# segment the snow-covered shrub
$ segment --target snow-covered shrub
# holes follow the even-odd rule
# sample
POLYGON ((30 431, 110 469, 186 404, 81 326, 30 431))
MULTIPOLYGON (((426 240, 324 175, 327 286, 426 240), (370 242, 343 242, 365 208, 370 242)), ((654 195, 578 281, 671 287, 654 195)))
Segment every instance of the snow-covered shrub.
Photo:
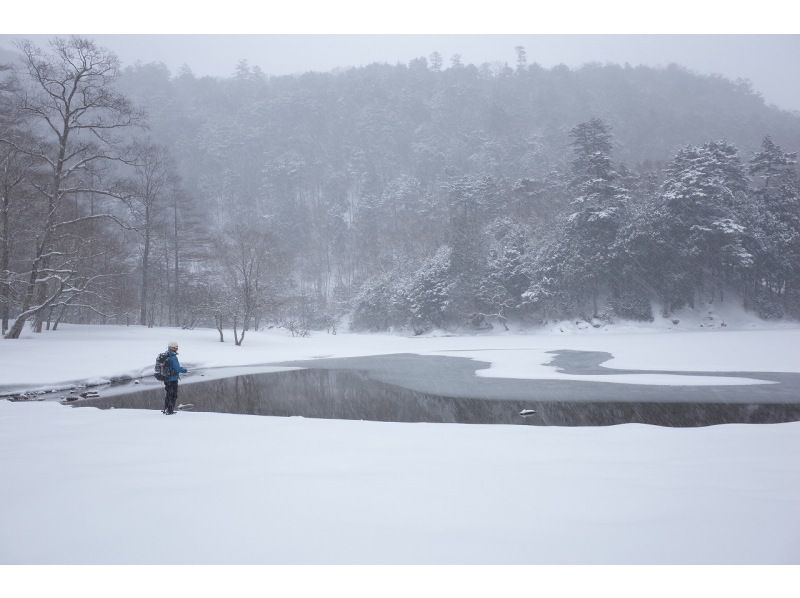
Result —
POLYGON ((767 320, 776 320, 784 317, 784 309, 778 297, 769 294, 765 292, 761 292, 756 295, 753 302, 756 312, 760 318, 767 320))
POLYGON ((353 312, 350 328, 356 330, 383 331, 396 323, 395 302, 396 288, 395 283, 391 276, 385 275, 366 282, 354 301, 355 308, 353 312))
POLYGON ((800 289, 792 287, 785 291, 783 304, 785 309, 784 310, 786 315, 791 318, 800 319, 800 289))
POLYGON ((487 320, 486 314, 480 313, 474 313, 467 316, 467 321, 470 327, 475 330, 491 330, 495 327, 487 320))
POLYGON ((453 284, 449 277, 451 248, 443 245, 432 258, 428 259, 416 273, 409 278, 401 291, 402 297, 402 307, 409 317, 408 323, 414 330, 418 334, 434 327, 441 327, 445 322, 447 308, 450 302, 450 294, 453 284))
POLYGON ((444 326, 448 316, 447 310, 451 300, 450 294, 453 286, 450 276, 450 264, 451 248, 444 246, 412 273, 403 276, 398 272, 384 275, 366 283, 354 300, 355 307, 350 327, 354 330, 367 330, 374 331, 385 330, 394 326, 407 327, 413 330, 415 334, 421 334, 435 327, 444 326))
POLYGON ((631 290, 627 290, 614 297, 610 298, 609 303, 615 314, 620 317, 628 320, 645 321, 651 322, 654 320, 651 299, 644 294, 631 290))
POLYGON ((282 324, 286 329, 290 331, 292 337, 308 337, 311 335, 310 331, 306 325, 302 322, 296 319, 289 319, 282 324))

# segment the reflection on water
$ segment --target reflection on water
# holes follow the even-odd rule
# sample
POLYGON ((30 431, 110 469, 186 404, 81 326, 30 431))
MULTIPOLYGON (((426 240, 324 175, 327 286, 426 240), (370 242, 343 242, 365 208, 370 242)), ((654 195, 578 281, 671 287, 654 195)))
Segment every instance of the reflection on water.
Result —
MULTIPOLYGON (((280 416, 408 422, 546 425, 570 426, 642 423, 678 427, 688 427, 727 423, 771 423, 800 420, 800 404, 770 404, 614 402, 549 402, 454 398, 431 395, 372 380, 358 371, 314 369, 240 376, 199 383, 181 385, 178 403, 193 403, 193 411, 280 416), (522 417, 520 411, 534 409, 534 415, 522 417)), ((161 410, 163 406, 163 389, 153 389, 114 397, 84 400, 73 403, 74 407, 125 408, 161 410)))

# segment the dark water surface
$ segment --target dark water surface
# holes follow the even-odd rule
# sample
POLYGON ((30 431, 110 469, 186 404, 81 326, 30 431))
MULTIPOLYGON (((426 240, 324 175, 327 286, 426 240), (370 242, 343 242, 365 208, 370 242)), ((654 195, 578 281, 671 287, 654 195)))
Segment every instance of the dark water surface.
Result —
MULTIPOLYGON (((637 400, 628 385, 587 382, 516 380, 511 393, 504 392, 503 381, 474 377, 478 362, 456 358, 434 357, 419 361, 442 360, 471 363, 470 374, 473 397, 458 386, 450 396, 414 389, 421 384, 406 370, 404 380, 397 384, 380 380, 369 367, 365 370, 345 369, 331 360, 319 360, 309 369, 246 375, 181 385, 178 403, 193 403, 193 411, 279 416, 299 416, 317 418, 410 422, 578 426, 641 423, 678 427, 691 427, 727 423, 773 423, 800 420, 800 403, 785 400, 745 402, 740 395, 734 402, 725 401, 706 386, 708 401, 670 400, 668 386, 662 402, 649 395, 646 400, 637 400), (607 387, 615 387, 626 396, 624 400, 614 400, 607 387), (554 397, 541 389, 560 388, 554 397), (535 410, 534 414, 524 417, 519 415, 522 410, 535 410), (588 388, 598 388, 598 396, 593 399, 588 388), (485 389, 496 384, 494 395, 485 389)), ((155 388, 109 397, 76 401, 74 407, 125 408, 160 410, 163 406, 163 389, 155 388)), ((400 360, 394 370, 402 373, 407 361, 400 360)), ((781 383, 750 388, 777 388, 781 383)), ((747 387, 712 387, 716 389, 742 389, 747 387)), ((757 391, 754 396, 760 399, 765 396, 757 391)), ((385 368, 387 361, 382 358, 379 362, 385 368)))

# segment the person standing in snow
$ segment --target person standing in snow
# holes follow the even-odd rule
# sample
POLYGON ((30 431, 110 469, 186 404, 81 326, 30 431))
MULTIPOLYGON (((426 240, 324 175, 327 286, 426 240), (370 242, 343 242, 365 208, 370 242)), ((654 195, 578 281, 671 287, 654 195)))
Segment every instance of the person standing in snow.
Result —
POLYGON ((167 361, 169 373, 165 378, 164 382, 165 386, 165 404, 162 413, 167 414, 174 414, 175 408, 177 402, 178 386, 178 381, 181 373, 187 373, 188 370, 180 365, 177 355, 178 349, 178 343, 173 341, 168 344, 168 354, 167 361))

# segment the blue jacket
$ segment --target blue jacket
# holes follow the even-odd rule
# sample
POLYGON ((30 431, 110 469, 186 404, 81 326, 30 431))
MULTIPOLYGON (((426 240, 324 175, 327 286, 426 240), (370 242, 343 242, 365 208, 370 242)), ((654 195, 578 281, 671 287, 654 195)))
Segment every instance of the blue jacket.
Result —
POLYGON ((168 356, 167 361, 169 368, 172 374, 165 379, 169 382, 174 382, 178 381, 180 373, 187 373, 187 370, 180 365, 178 358, 176 353, 172 351, 168 351, 168 356))

